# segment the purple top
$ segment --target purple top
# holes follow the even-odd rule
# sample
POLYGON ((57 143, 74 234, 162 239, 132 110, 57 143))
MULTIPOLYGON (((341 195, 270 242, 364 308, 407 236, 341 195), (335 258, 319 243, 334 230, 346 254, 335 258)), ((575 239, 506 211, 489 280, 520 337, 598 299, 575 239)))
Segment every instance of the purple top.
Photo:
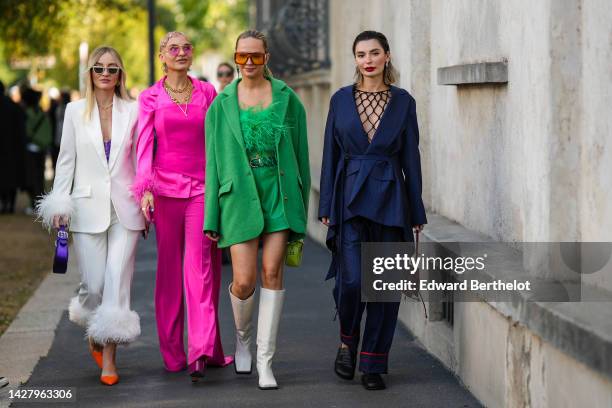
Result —
POLYGON ((105 154, 107 159, 107 163, 109 160, 109 158, 111 146, 111 140, 110 140, 102 142, 104 143, 105 154))

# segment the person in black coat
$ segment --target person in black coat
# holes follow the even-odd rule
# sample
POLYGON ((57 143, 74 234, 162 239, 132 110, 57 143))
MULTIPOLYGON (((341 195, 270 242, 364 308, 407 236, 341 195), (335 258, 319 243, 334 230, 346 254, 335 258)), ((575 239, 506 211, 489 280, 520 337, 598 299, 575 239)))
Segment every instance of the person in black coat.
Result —
POLYGON ((25 109, 26 119, 25 125, 26 129, 25 168, 25 189, 29 194, 32 208, 26 209, 27 213, 32 212, 36 201, 44 192, 44 181, 45 161, 48 150, 51 146, 52 142, 52 134, 51 123, 47 114, 40 107, 41 92, 27 87, 22 93, 22 98, 25 109))
POLYGON ((49 111, 49 115, 51 120, 53 131, 53 144, 51 148, 51 153, 54 170, 55 169, 60 148, 62 135, 64 117, 67 104, 71 101, 70 93, 69 90, 62 90, 58 100, 53 102, 49 111))
POLYGON ((336 283, 333 293, 340 322, 340 344, 335 363, 335 373, 343 379, 353 379, 358 354, 363 386, 369 390, 384 389, 385 385, 380 374, 387 373, 388 355, 396 326, 399 302, 361 302, 361 242, 390 242, 413 241, 413 232, 420 232, 427 221, 421 194, 421 169, 418 145, 419 139, 415 100, 406 90, 393 86, 395 79, 387 38, 380 32, 366 31, 357 36, 353 44, 357 80, 355 84, 341 88, 332 96, 326 125, 320 189, 319 218, 328 228, 327 245, 332 252, 332 261, 327 278, 335 277, 336 283), (360 324, 364 310, 367 314, 365 329, 361 336, 360 324), (357 350, 361 339, 361 351, 357 350))
POLYGON ((20 185, 20 181, 23 177, 24 169, 25 114, 19 105, 13 102, 5 93, 4 83, 0 82, 0 122, 2 126, 0 133, 0 179, 0 213, 14 213, 16 196, 17 190, 20 185))

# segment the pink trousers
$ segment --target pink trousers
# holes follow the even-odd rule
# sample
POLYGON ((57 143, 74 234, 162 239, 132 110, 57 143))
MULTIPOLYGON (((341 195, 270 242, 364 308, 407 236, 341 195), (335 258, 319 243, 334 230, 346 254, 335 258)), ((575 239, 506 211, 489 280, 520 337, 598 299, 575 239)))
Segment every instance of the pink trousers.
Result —
POLYGON ((184 370, 186 363, 192 364, 201 357, 208 356, 208 364, 222 366, 232 363, 232 358, 224 355, 221 342, 217 315, 221 274, 221 253, 216 244, 203 234, 204 202, 204 194, 189 198, 175 198, 160 196, 155 197, 155 222, 158 254, 158 262, 155 291, 155 301, 156 319, 161 353, 166 369, 170 371, 184 370), (183 292, 187 311, 188 343, 188 357, 186 361, 183 341, 184 325, 184 313, 183 292))

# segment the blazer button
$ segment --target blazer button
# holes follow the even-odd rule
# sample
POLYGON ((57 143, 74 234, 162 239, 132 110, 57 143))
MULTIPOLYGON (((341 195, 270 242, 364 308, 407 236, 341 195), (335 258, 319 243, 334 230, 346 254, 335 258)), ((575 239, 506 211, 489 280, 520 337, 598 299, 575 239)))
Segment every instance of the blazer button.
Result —
POLYGON ((284 200, 287 201, 288 199, 288 197, 286 196, 284 196, 284 200))
POLYGON ((283 174, 285 174, 283 170, 280 170, 280 175, 283 176, 285 175, 283 174))

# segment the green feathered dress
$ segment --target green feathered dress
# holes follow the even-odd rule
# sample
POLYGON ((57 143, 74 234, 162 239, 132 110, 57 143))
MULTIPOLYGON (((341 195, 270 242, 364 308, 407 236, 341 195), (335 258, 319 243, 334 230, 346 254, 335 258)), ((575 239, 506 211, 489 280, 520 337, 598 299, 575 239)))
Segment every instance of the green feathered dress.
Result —
POLYGON ((263 233, 269 233, 289 229, 289 226, 281 199, 282 195, 278 178, 278 162, 276 152, 276 146, 279 139, 284 136, 287 130, 276 117, 271 105, 266 108, 252 107, 240 110, 240 123, 248 158, 252 168, 257 191, 261 205, 264 221, 263 233))

